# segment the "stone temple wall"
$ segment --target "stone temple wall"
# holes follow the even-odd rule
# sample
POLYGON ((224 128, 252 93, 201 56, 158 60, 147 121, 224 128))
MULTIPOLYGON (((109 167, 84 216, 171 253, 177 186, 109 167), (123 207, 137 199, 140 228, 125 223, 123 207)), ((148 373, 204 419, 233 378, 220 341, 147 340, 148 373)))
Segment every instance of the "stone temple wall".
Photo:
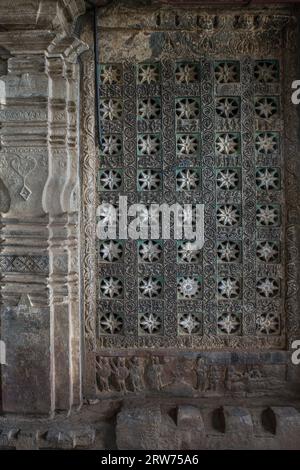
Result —
POLYGON ((196 449, 239 448, 300 448, 300 368, 291 363, 292 341, 300 339, 299 290, 299 123, 297 109, 291 102, 291 82, 299 77, 296 49, 299 28, 297 9, 291 6, 222 7, 179 2, 99 2, 96 36, 93 30, 93 11, 81 0, 0 1, 0 338, 6 346, 6 363, 0 365, 0 448, 196 449), (117 256, 105 258, 111 247, 96 239, 96 208, 100 202, 114 203, 124 193, 131 202, 205 203, 206 243, 202 252, 191 258, 185 245, 159 239, 156 246, 157 260, 147 260, 147 244, 115 241, 117 256), (222 212, 231 206, 237 223, 222 227, 222 212), (111 299, 105 286, 116 281, 117 295, 111 299), (233 186, 221 190, 227 174, 232 176, 233 186), (183 187, 190 173, 197 188, 183 187), (184 287, 191 281, 196 294, 190 297, 184 287), (148 298, 143 287, 151 281, 152 294, 148 298), (149 174, 158 185, 147 189, 149 174), (110 188, 111 179, 118 183, 110 188))

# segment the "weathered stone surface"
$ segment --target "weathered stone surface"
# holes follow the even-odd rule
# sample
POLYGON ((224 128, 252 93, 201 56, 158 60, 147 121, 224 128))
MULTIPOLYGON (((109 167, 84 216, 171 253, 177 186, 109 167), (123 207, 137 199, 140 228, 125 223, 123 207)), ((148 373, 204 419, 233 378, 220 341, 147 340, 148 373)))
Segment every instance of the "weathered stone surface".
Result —
MULTIPOLYGON (((162 426, 164 426, 163 419, 159 406, 152 405, 152 406, 141 408, 141 409, 133 407, 122 410, 118 415, 117 419, 116 434, 117 447, 122 450, 131 449, 161 449, 163 444, 161 437, 162 426)), ((175 426, 171 419, 168 416, 167 420, 171 429, 175 430, 175 426)))
POLYGON ((287 407, 276 409, 276 429, 273 433, 270 429, 262 431, 261 425, 263 417, 262 410, 249 407, 226 406, 222 409, 211 409, 209 413, 207 407, 188 406, 184 405, 168 410, 154 406, 142 406, 136 408, 126 407, 118 414, 116 432, 117 445, 119 449, 176 449, 180 450, 193 449, 271 449, 282 448, 299 449, 299 434, 298 427, 300 414, 294 409, 287 407), (257 415, 259 420, 253 419, 257 415), (284 432, 286 437, 282 437, 284 432))
POLYGON ((0 418, 0 449, 57 449, 105 449, 134 450, 138 449, 153 450, 159 449, 168 450, 236 449, 299 449, 299 412, 289 407, 261 407, 245 406, 241 408, 225 405, 224 409, 215 407, 208 403, 203 405, 183 403, 179 406, 166 400, 160 407, 154 403, 127 403, 120 412, 117 403, 110 403, 110 412, 104 404, 84 406, 82 410, 68 418, 41 419, 37 420, 16 418, 0 418), (273 413, 275 426, 266 421, 265 412, 273 413), (229 422, 234 423, 234 427, 230 427, 229 422), (114 419, 109 418, 112 412, 114 419))
POLYGON ((295 408, 291 407, 271 407, 271 412, 274 413, 275 423, 275 431, 278 436, 280 440, 280 444, 281 448, 286 449, 294 449, 300 447, 300 413, 295 408))
POLYGON ((249 444, 253 439, 253 424, 251 415, 248 409, 242 407, 232 406, 225 406, 221 411, 224 417, 224 431, 226 434, 226 439, 227 445, 233 449, 237 447, 243 447, 248 448, 249 444))
POLYGON ((179 406, 177 412, 176 423, 178 428, 176 433, 177 437, 178 447, 180 450, 201 448, 205 448, 206 442, 206 433, 203 418, 200 409, 194 406, 179 406))
POLYGON ((6 364, 0 368, 0 448, 27 449, 117 448, 121 449, 300 449, 300 376, 298 366, 290 366, 291 342, 300 335, 299 306, 299 144, 297 111, 290 102, 290 84, 297 74, 295 55, 296 10, 284 7, 207 10, 204 6, 183 7, 183 1, 124 2, 98 1, 102 9, 98 19, 99 38, 100 104, 96 99, 92 20, 90 14, 76 24, 86 7, 84 0, 1 0, 0 7, 0 338, 6 346, 6 364), (122 262, 101 264, 96 233, 96 207, 100 197, 115 202, 119 191, 98 190, 98 172, 102 170, 118 170, 124 179, 122 189, 131 202, 206 202, 206 241, 201 263, 186 263, 180 260, 175 241, 165 241, 163 260, 156 265, 139 258, 135 243, 127 243, 122 262), (240 246, 244 262, 216 263, 214 246, 231 239, 240 246), (200 191, 176 190, 174 170, 184 175, 187 167, 198 170, 203 184, 200 191), (216 205, 235 204, 244 222, 234 227, 221 227, 215 217, 216 205), (215 171, 230 166, 241 180, 231 195, 216 188, 215 171), (137 175, 141 170, 162 172, 162 192, 137 190, 137 175), (102 277, 122 277, 125 289, 119 299, 105 298, 99 288, 102 277), (239 99, 240 117, 222 118, 215 109, 216 100, 229 98, 239 99), (258 219, 254 199, 259 206, 281 207, 276 226, 267 224, 256 227, 258 219), (164 280, 158 298, 148 298, 140 290, 140 280, 150 275, 164 280), (117 154, 105 153, 98 140, 95 104, 100 105, 101 137, 117 139, 117 154), (196 276, 202 291, 188 298, 178 289, 179 276, 186 278, 196 276), (178 119, 178 104, 186 106, 188 98, 200 104, 199 119, 178 119), (196 139, 200 151, 196 158, 181 154, 176 144, 187 136, 196 139), (266 132, 276 141, 276 149, 263 156, 257 149, 257 135, 266 132), (267 122, 255 113, 261 108, 260 97, 281 104, 267 122), (264 298, 258 299, 257 282, 268 277, 279 279, 274 297, 268 298, 268 283, 264 284, 264 298), (150 156, 140 154, 139 141, 146 145, 150 134, 160 141, 160 151, 150 156), (267 167, 274 170, 271 188, 257 189, 257 170, 264 172, 267 167), (277 242, 273 256, 264 263, 257 255, 257 242, 262 250, 264 241, 277 242), (235 155, 220 155, 220 141, 233 132, 232 146, 240 145, 235 155), (221 279, 240 282, 237 296, 222 297, 221 279), (162 119, 144 119, 149 99, 162 110, 162 119), (258 79, 260 60, 271 67, 271 80, 258 79), (153 315, 160 320, 160 331, 152 333, 153 315), (233 82, 228 79, 226 66, 233 62, 233 82), (217 81, 216 66, 226 75, 217 81), (272 65, 278 62, 279 67, 274 76, 272 65), (122 331, 114 330, 122 318, 122 331))
POLYGON ((6 186, 3 182, 4 181, 0 180, 0 197, 1 205, 0 210, 3 214, 4 213, 8 212, 10 207, 11 201, 10 197, 9 192, 6 186))
POLYGON ((1 339, 6 343, 8 367, 2 368, 2 408, 4 412, 39 414, 50 414, 57 410, 68 410, 82 403, 80 318, 78 296, 78 275, 79 201, 74 195, 78 193, 79 161, 77 126, 79 99, 79 69, 76 58, 87 46, 74 35, 73 26, 78 16, 84 13, 86 4, 81 0, 59 0, 24 2, 0 2, 0 32, 1 54, 0 101, 1 140, 0 145, 0 225, 1 249, 0 260, 1 282, 1 339))
POLYGON ((46 308, 32 308, 29 304, 10 308, 8 307, 2 310, 1 330, 1 338, 5 340, 6 348, 6 365, 2 365, 2 402, 3 410, 12 413, 19 413, 36 414, 43 413, 47 414, 51 408, 51 393, 49 364, 50 364, 49 310, 46 308))

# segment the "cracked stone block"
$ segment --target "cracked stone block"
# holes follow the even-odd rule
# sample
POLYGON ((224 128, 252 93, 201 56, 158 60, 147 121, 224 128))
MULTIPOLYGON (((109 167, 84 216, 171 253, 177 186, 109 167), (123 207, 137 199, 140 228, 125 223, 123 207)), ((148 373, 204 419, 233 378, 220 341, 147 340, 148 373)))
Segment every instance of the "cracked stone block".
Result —
POLYGON ((84 429, 75 431, 75 440, 74 438, 75 443, 75 447, 82 447, 86 448, 91 446, 94 444, 95 440, 95 430, 91 428, 86 428, 84 429))
POLYGON ((196 430, 204 433, 204 424, 202 416, 200 411, 197 407, 191 406, 179 406, 177 414, 177 426, 181 429, 189 429, 192 427, 196 430))
POLYGON ((50 406, 50 376, 49 372, 50 356, 49 313, 49 308, 33 308, 28 306, 21 305, 16 307, 3 307, 1 310, 1 335, 6 344, 6 359, 7 365, 2 367, 2 405, 6 412, 17 412, 21 414, 35 414, 48 413, 50 406))
POLYGON ((193 406, 179 406, 177 412, 177 442, 179 450, 198 449, 205 447, 206 440, 206 436, 204 424, 201 412, 197 407, 193 406))
POLYGON ((12 428, 8 429, 2 429, 0 432, 0 448, 15 448, 16 444, 16 439, 19 432, 19 429, 15 428, 12 428))
POLYGON ((253 425, 252 418, 249 412, 249 410, 243 407, 229 406, 225 406, 223 409, 225 420, 225 433, 231 433, 231 432, 244 435, 246 434, 251 435, 253 434, 253 425))
POLYGON ((281 448, 286 449, 300 449, 300 414, 295 408, 286 406, 287 407, 270 407, 271 410, 274 415, 275 421, 275 429, 276 435, 279 439, 281 448))
POLYGON ((37 450, 39 446, 38 443, 39 443, 40 431, 38 430, 28 430, 24 429, 26 430, 20 430, 20 431, 17 437, 16 445, 16 449, 18 450, 35 449, 37 450))
POLYGON ((56 429, 50 429, 46 435, 46 439, 50 445, 57 448, 66 449, 73 449, 75 446, 75 436, 73 431, 63 431, 56 429))
POLYGON ((46 436, 46 440, 51 446, 63 449, 86 448, 90 447, 94 444, 95 440, 95 430, 89 427, 79 429, 51 429, 47 432, 46 436))
POLYGON ((161 450, 172 449, 175 445, 175 436, 176 426, 172 418, 166 414, 162 414, 159 406, 148 406, 132 408, 123 408, 117 417, 116 436, 117 447, 121 450, 134 449, 161 450))
POLYGON ((243 407, 233 406, 225 406, 221 409, 224 415, 224 438, 222 441, 221 448, 232 449, 236 448, 241 449, 248 449, 253 447, 254 438, 253 429, 253 424, 251 415, 248 409, 243 407))

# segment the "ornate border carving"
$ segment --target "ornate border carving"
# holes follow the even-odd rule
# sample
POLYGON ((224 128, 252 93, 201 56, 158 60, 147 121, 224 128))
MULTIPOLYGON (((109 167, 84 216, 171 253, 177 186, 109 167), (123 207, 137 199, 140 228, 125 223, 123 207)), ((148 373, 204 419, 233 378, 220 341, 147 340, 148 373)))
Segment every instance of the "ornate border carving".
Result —
MULTIPOLYGON (((298 302, 298 255, 296 227, 300 220, 298 207, 299 193, 297 186, 297 176, 299 172, 296 161, 298 147, 296 129, 294 124, 297 120, 296 111, 290 101, 290 84, 295 72, 291 64, 295 62, 294 46, 295 42, 295 19, 288 10, 272 10, 263 14, 258 10, 243 15, 227 14, 217 16, 194 10, 189 13, 180 10, 178 14, 183 15, 185 23, 178 28, 174 26, 174 11, 157 9, 151 13, 151 21, 145 18, 145 29, 160 31, 168 24, 170 29, 167 33, 161 32, 158 55, 163 59, 167 57, 216 57, 220 54, 235 58, 237 48, 241 55, 260 56, 269 54, 277 47, 286 47, 287 51, 284 60, 284 66, 288 71, 285 81, 284 95, 286 99, 284 105, 285 119, 285 146, 287 199, 286 250, 287 254, 286 273, 286 306, 288 342, 299 333, 298 302), (176 29, 185 29, 184 39, 180 44, 176 43, 177 34, 176 29), (235 39, 224 43, 224 39, 229 30, 235 31, 235 39), (158 28, 155 22, 158 14, 164 19, 158 28)), ((82 57, 83 65, 82 94, 82 139, 81 143, 82 155, 82 218, 84 246, 83 259, 83 275, 85 330, 86 347, 88 351, 96 351, 97 347, 95 320, 96 316, 95 255, 96 251, 94 235, 95 231, 94 211, 96 200, 95 178, 98 161, 96 156, 94 131, 95 127, 93 109, 94 101, 92 52, 88 52, 82 57)), ((223 348, 245 351, 253 348, 270 349, 283 349, 287 346, 283 337, 269 339, 244 336, 241 340, 236 336, 225 340, 215 336, 208 342, 208 337, 204 336, 202 340, 198 339, 189 349, 198 350, 202 349, 211 350, 223 348)), ((100 29, 105 28, 105 33, 109 42, 109 30, 115 28, 113 7, 104 8, 99 25, 100 29), (107 20, 111 13, 111 21, 107 20)), ((116 349, 133 348, 137 345, 132 338, 120 338, 121 341, 107 342, 99 350, 112 347, 116 349)), ((180 347, 187 348, 183 341, 180 346, 180 338, 176 341, 166 337, 163 345, 158 342, 154 346, 169 348, 180 347)), ((126 19, 124 27, 131 28, 130 19, 130 10, 125 8, 124 12, 126 19)), ((138 346, 142 349, 148 345, 142 339, 138 346)), ((114 60, 114 51, 111 47, 111 59, 114 60)))
POLYGON ((97 164, 95 142, 95 111, 94 113, 95 104, 94 67, 93 50, 90 50, 81 56, 82 70, 81 97, 81 176, 82 198, 82 216, 81 220, 83 248, 82 253, 82 259, 84 310, 85 340, 85 344, 88 351, 95 351, 95 322, 96 300, 96 250, 95 241, 96 227, 95 218, 96 196, 96 174, 97 164))
POLYGON ((300 334, 299 293, 299 242, 297 230, 299 231, 300 221, 300 191, 299 187, 300 167, 298 160, 299 150, 299 114, 297 109, 291 100, 291 87, 292 81, 296 79, 299 73, 299 65, 296 54, 297 50, 296 44, 299 39, 297 36, 297 23, 295 18, 293 18, 289 27, 284 30, 284 43, 287 53, 284 57, 284 62, 286 73, 284 77, 283 97, 284 101, 284 113, 285 119, 284 132, 286 185, 286 228, 285 235, 286 257, 286 287, 285 306, 287 325, 287 348, 291 348, 292 339, 299 338, 300 334))

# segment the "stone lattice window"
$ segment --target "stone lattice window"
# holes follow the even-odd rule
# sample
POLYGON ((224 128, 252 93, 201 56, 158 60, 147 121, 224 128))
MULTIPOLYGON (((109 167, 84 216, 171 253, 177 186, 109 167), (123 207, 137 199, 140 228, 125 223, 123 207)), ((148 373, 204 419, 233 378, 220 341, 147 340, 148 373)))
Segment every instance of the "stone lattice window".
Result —
MULTIPOLYGON (((244 337, 280 336, 282 320, 282 189, 279 62, 270 58, 265 59, 169 61, 140 63, 103 63, 100 68, 101 89, 100 112, 101 124, 99 186, 100 202, 117 202, 118 195, 127 195, 130 203, 205 203, 205 244, 203 250, 194 250, 188 240, 115 240, 99 242, 98 337, 102 345, 150 346, 154 345, 199 346, 233 336, 242 343, 244 337)), ((146 209, 139 215, 145 222, 150 216, 146 209)), ((110 217, 103 208, 102 219, 110 217)))

